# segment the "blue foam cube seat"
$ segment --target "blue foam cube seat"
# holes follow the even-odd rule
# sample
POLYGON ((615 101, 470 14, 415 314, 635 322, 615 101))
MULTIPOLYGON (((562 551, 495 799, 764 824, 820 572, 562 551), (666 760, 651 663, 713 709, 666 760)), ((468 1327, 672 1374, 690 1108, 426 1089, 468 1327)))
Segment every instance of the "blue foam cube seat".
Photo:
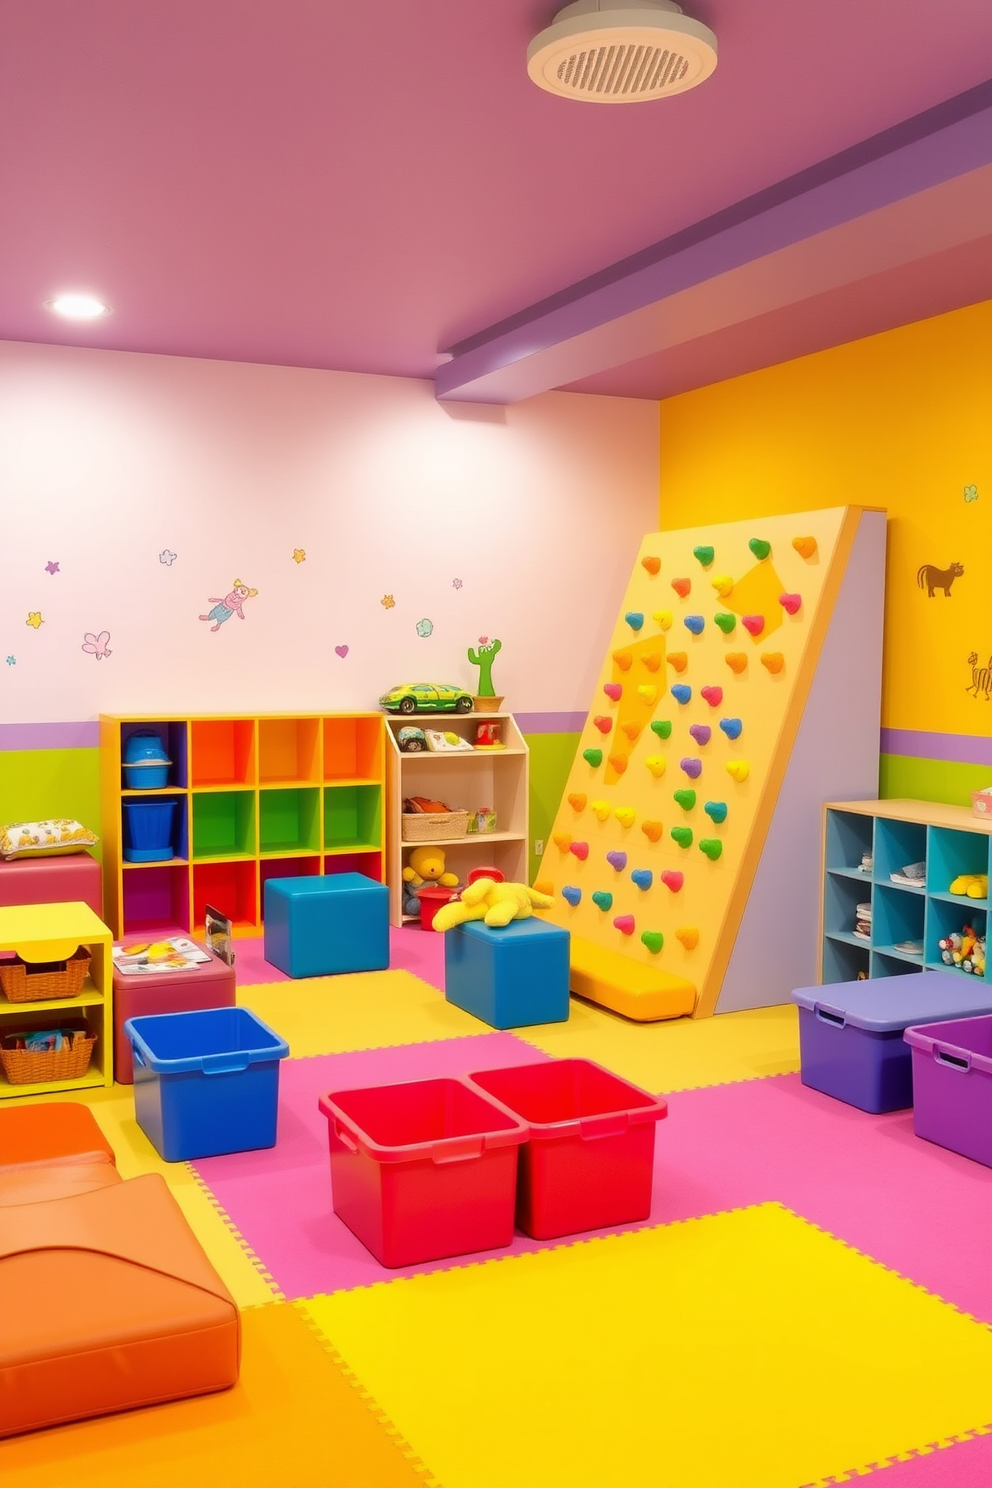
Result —
POLYGON ((502 927, 490 927, 479 921, 468 922, 445 932, 445 999, 499 1030, 567 1020, 569 1013, 569 931, 531 916, 502 927))
POLYGON ((345 872, 336 874, 267 880, 264 891, 264 957, 291 978, 309 977, 388 969, 389 961, 388 888, 359 872, 345 872))

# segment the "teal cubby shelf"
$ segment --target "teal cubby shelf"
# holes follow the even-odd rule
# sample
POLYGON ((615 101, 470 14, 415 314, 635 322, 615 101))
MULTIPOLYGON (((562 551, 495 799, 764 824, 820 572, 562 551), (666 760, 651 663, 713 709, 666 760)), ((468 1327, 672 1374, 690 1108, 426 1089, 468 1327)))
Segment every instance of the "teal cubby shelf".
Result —
POLYGON ((950 893, 950 884, 962 874, 988 874, 992 865, 992 823, 972 815, 967 808, 912 800, 829 803, 825 807, 822 868, 821 983, 827 984, 867 977, 878 978, 926 970, 956 970, 942 961, 939 940, 970 925, 979 936, 986 935, 989 901, 950 893), (866 939, 854 933, 857 905, 869 902, 872 907, 870 936, 866 939), (916 863, 925 863, 924 883, 893 883, 891 876, 916 863), (870 870, 862 866, 863 858, 870 859, 870 870))

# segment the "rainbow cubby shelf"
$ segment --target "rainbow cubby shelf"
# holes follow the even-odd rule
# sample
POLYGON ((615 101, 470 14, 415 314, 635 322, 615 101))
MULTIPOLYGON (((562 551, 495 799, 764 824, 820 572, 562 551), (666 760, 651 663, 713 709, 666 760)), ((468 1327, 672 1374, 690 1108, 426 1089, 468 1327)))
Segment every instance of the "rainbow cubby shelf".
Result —
POLYGON ((228 916, 241 936, 261 933, 266 880, 352 870, 383 881, 384 723, 377 713, 175 716, 101 715, 101 790, 106 914, 116 937, 172 929, 201 935, 208 903, 228 916), (174 801, 170 859, 136 864, 124 860, 123 803, 142 798, 174 801), (170 761, 167 785, 152 791, 137 791, 123 786, 122 755, 131 734, 150 728, 160 735, 170 761))

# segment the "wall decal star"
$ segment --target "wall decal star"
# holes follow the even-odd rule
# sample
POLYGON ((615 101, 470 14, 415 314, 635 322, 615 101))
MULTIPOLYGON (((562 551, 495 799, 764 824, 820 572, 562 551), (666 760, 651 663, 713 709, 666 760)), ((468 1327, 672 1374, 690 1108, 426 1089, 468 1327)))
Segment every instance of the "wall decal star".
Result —
POLYGON ((300 547, 293 550, 293 561, 298 564, 306 561, 306 551, 300 547))
POLYGON ((26 624, 36 630, 44 623, 41 612, 29 612, 27 617, 26 624))
POLYGON ((56 561, 49 560, 44 567, 51 576, 60 571, 60 564, 56 561))

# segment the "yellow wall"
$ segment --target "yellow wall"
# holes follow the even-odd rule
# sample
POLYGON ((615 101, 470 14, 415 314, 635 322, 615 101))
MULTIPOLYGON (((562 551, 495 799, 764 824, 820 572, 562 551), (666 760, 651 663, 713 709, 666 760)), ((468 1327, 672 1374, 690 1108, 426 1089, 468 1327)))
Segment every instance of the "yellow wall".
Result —
POLYGON ((885 507, 890 514, 882 723, 887 728, 986 737, 992 734, 992 702, 966 692, 972 678, 967 655, 976 650, 982 668, 992 663, 992 301, 665 400, 661 405, 661 528, 666 529, 848 504, 885 507), (916 583, 923 563, 945 568, 954 559, 964 564, 965 574, 952 585, 950 600, 939 593, 932 599, 916 583), (965 487, 977 487, 978 498, 965 501, 965 487))

